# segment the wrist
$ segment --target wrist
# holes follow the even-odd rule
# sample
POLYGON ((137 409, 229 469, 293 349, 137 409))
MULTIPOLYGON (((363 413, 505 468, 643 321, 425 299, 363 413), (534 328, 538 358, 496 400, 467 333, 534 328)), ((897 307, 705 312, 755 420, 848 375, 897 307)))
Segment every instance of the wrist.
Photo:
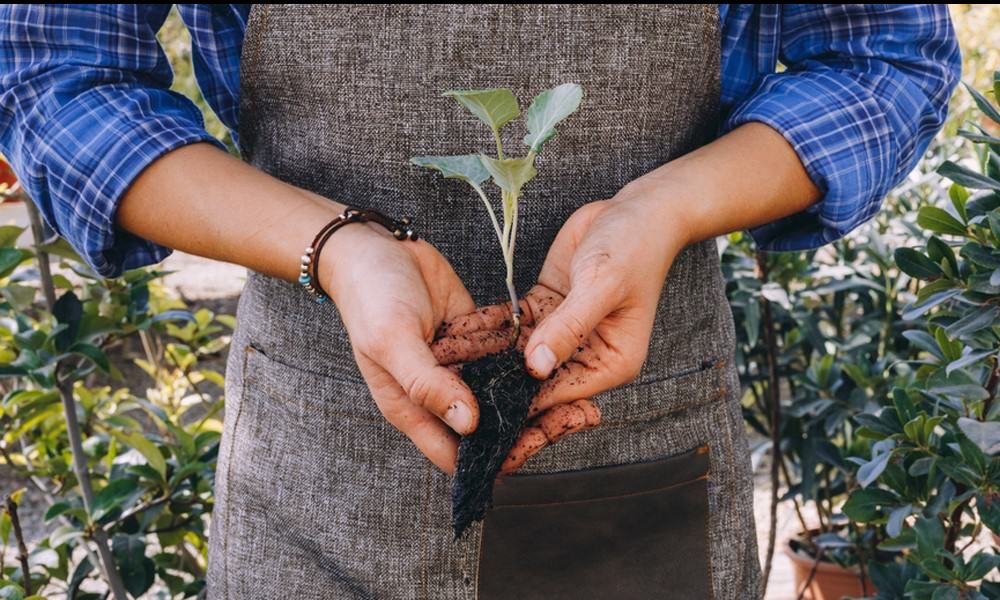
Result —
POLYGON ((330 299, 336 304, 343 291, 351 288, 350 277, 351 263, 356 262, 361 254, 373 243, 380 243, 386 239, 392 240, 392 236, 383 228, 370 222, 355 222, 346 224, 331 234, 320 254, 318 262, 315 266, 315 275, 330 299))
POLYGON ((698 188, 682 173, 661 169, 626 184, 612 201, 628 204, 636 214, 635 222, 640 229, 643 239, 656 245, 657 254, 665 257, 668 269, 674 257, 688 245, 702 240, 702 232, 700 204, 706 202, 703 194, 698 193, 698 188))

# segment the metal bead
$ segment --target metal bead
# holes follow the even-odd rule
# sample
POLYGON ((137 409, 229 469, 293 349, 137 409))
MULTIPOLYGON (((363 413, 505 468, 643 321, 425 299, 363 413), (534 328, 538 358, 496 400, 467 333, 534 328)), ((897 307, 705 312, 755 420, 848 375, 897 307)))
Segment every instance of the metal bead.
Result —
POLYGON ((305 254, 310 255, 312 254, 314 249, 310 246, 305 249, 305 254))
POLYGON ((307 255, 303 255, 301 258, 301 264, 306 265, 310 264, 311 260, 311 256, 307 255))

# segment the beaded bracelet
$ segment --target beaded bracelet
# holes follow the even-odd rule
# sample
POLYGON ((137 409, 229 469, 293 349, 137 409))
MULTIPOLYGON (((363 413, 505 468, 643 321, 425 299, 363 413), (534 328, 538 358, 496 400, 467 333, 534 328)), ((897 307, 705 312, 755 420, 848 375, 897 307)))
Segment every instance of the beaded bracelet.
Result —
POLYGON ((329 296, 319 283, 318 266, 320 253, 326 242, 336 230, 350 223, 359 222, 374 222, 384 227, 398 240, 417 240, 419 235, 411 228, 412 220, 407 218, 397 221, 389 218, 376 211, 354 207, 346 207, 343 212, 328 223, 317 233, 310 245, 306 247, 301 259, 299 283, 314 296, 317 303, 323 303, 329 301, 329 296))

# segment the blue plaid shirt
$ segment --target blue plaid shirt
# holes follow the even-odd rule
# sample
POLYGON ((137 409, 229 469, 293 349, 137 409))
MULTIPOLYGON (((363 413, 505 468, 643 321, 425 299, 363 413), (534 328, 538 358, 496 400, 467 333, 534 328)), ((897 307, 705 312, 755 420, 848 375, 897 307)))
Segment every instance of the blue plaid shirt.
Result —
MULTIPOLYGON (((719 5, 722 30, 722 134, 749 120, 765 123, 785 135, 824 197, 805 212, 750 230, 761 249, 791 250, 818 247, 844 235, 876 214, 884 195, 914 167, 945 118, 948 100, 960 76, 960 53, 946 5, 862 5, 858 4, 719 5), (776 74, 778 60, 787 68, 776 74)), ((130 183, 151 162, 178 146, 201 141, 222 145, 205 131, 200 112, 188 98, 170 91, 172 69, 155 36, 167 16, 171 5, 5 5, 0 6, 0 146, 48 223, 71 244, 100 275, 111 276, 164 259, 172 250, 130 234, 113 224, 116 207, 130 183)), ((236 138, 239 100, 239 58, 250 5, 177 5, 192 35, 194 68, 203 96, 236 138)))

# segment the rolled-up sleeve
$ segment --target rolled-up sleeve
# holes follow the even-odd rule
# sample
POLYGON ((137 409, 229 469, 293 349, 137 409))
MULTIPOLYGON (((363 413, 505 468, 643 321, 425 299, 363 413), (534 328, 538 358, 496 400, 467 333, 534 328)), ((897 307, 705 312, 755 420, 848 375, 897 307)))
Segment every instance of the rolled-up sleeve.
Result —
POLYGON ((170 5, 6 5, 0 6, 0 147, 49 226, 66 239, 90 266, 103 276, 114 277, 126 270, 159 262, 172 250, 136 236, 115 225, 115 211, 126 190, 145 167, 165 153, 185 144, 204 141, 226 148, 206 131, 200 111, 187 97, 169 90, 173 75, 168 61, 155 36, 170 10, 170 5))
POLYGON ((785 71, 762 74, 733 105, 721 124, 723 133, 749 121, 761 122, 780 132, 795 150, 812 180, 822 193, 821 200, 802 213, 750 230, 759 248, 767 250, 797 250, 815 248, 841 237, 875 215, 888 191, 903 180, 915 166, 946 117, 948 101, 961 75, 960 51, 946 5, 757 5, 781 8, 759 10, 757 23, 772 17, 775 40, 757 40, 758 48, 774 42, 785 71))

